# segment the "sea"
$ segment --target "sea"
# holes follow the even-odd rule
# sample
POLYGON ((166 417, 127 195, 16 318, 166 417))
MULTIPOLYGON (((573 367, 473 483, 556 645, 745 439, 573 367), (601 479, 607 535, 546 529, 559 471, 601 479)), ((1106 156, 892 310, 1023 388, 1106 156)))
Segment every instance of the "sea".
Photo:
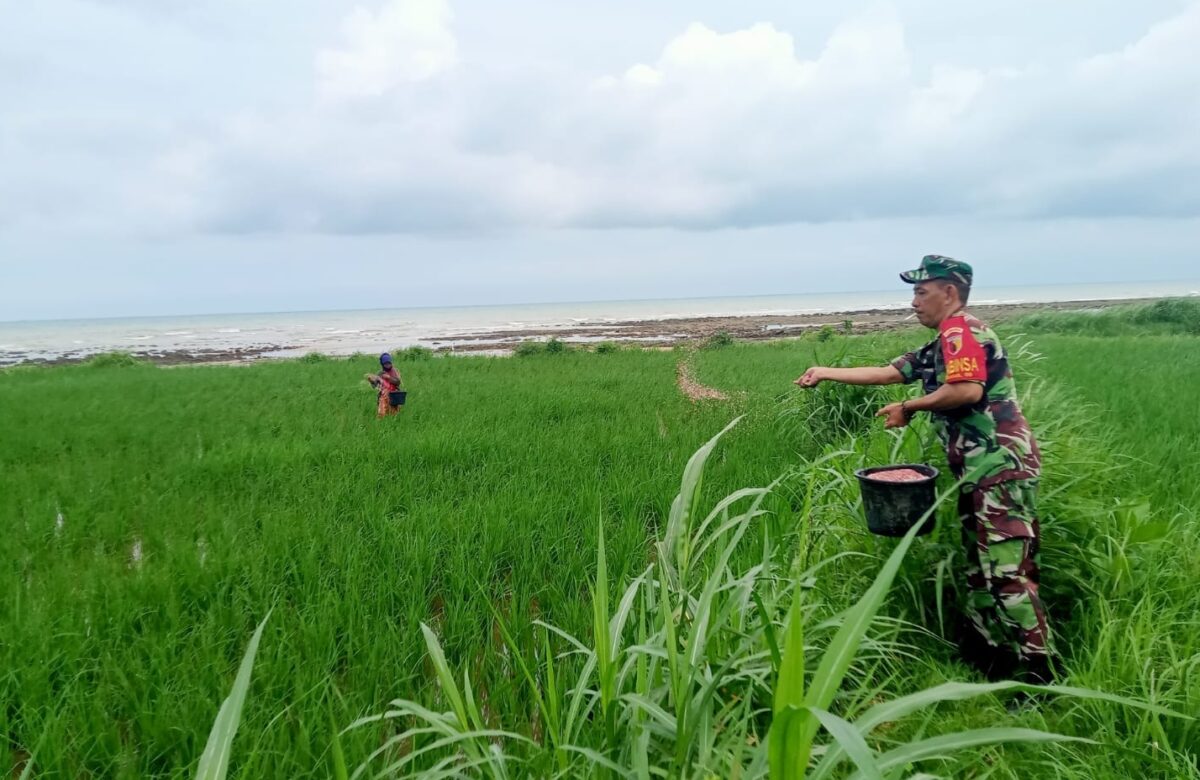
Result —
MULTIPOLYGON (((471 336, 478 346, 506 331, 570 329, 576 340, 588 340, 578 334, 592 328, 599 331, 621 322, 707 317, 836 314, 855 311, 905 309, 911 298, 903 287, 886 291, 870 292, 805 293, 782 295, 409 308, 370 310, 284 312, 0 322, 0 366, 28 361, 77 359, 101 352, 124 351, 143 354, 249 352, 261 357, 290 357, 312 352, 339 354, 380 351, 417 345, 439 348, 471 336)), ((1200 280, 980 288, 972 292, 972 305, 1114 300, 1175 296, 1200 296, 1200 280)))

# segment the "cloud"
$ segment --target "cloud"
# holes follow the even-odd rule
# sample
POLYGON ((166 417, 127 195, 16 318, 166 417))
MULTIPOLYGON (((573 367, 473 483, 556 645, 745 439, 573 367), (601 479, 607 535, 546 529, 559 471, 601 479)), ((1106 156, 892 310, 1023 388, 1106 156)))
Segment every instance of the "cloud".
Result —
MULTIPOLYGON (((903 83, 909 68, 900 23, 888 12, 876 12, 854 19, 835 30, 816 60, 798 58, 792 36, 768 23, 724 34, 695 23, 667 43, 653 64, 633 64, 621 75, 558 91, 538 85, 509 83, 499 99, 492 97, 493 84, 461 77, 427 88, 418 79, 365 89, 344 84, 332 91, 323 73, 317 77, 322 93, 360 98, 351 104, 325 101, 310 112, 254 119, 254 131, 231 130, 210 146, 214 150, 202 182, 207 207, 195 215, 200 230, 358 232, 462 231, 520 226, 553 227, 692 227, 786 221, 834 217, 838 209, 795 190, 798 174, 830 191, 852 187, 829 179, 844 176, 846 163, 828 154, 857 132, 835 121, 849 92, 872 102, 903 83), (515 115, 503 106, 514 101, 529 109, 515 115), (755 207, 753 201, 766 197, 772 205, 755 207)), ((353 28, 384 17, 355 11, 353 28)))
MULTIPOLYGON (((1191 49, 1200 36, 1200 1, 1111 51, 1070 60, 1040 61, 1037 52, 1001 65, 946 60, 910 45, 902 17, 884 3, 835 25, 823 42, 804 51, 791 33, 768 21, 724 32, 698 22, 687 25, 651 56, 615 64, 609 74, 509 72, 469 58, 461 62, 449 6, 442 0, 389 0, 375 10, 356 8, 315 58, 314 102, 159 128, 151 140, 126 153, 111 190, 90 205, 93 221, 130 224, 142 230, 218 233, 412 233, 477 232, 515 228, 711 228, 916 217, 1043 218, 1132 216, 1192 217, 1200 214, 1200 66, 1191 49)), ((66 216, 89 211, 85 195, 57 198, 55 189, 37 191, 39 133, 17 137, 27 173, 0 183, 0 216, 33 201, 47 222, 60 202, 66 216)))
POLYGON ((320 50, 316 57, 317 89, 322 96, 335 99, 379 97, 404 84, 428 79, 452 68, 457 63, 457 41, 451 29, 451 12, 447 0, 388 0, 376 13, 358 6, 342 22, 343 47, 320 50))
MULTIPOLYGON (((702 173, 703 180, 720 191, 711 213, 662 216, 668 223, 712 226, 970 213, 984 216, 1025 217, 1150 215, 1183 216, 1200 214, 1200 147, 1195 144, 1200 120, 1200 70, 1190 42, 1200 39, 1200 4, 1194 4, 1123 49, 1055 69, 1031 63, 983 69, 937 61, 919 76, 899 19, 884 5, 838 26, 814 59, 799 57, 790 35, 766 23, 724 35, 696 24, 668 43, 658 61, 597 84, 612 100, 592 113, 620 124, 632 114, 643 131, 629 157, 657 181, 671 181, 679 172, 702 173)), ((580 124, 620 133, 601 121, 580 124)))

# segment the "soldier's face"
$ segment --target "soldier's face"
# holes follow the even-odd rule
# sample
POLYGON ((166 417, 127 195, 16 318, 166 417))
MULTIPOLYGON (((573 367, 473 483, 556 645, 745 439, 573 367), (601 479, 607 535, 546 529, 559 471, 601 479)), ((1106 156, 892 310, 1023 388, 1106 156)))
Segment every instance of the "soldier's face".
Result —
POLYGON ((947 317, 953 314, 954 303, 950 291, 950 286, 936 281, 922 282, 914 286, 912 306, 920 323, 926 327, 935 328, 947 317))

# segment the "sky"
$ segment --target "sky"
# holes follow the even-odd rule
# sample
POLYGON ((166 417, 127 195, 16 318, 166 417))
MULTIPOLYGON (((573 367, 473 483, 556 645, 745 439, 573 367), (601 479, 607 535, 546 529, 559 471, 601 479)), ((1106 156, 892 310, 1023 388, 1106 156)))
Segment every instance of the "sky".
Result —
POLYGON ((6 7, 0 34, 0 320, 886 290, 926 252, 951 255, 975 264, 978 284, 1200 280, 1200 1, 1021 0, 782 3, 485 0, 39 0, 6 7))

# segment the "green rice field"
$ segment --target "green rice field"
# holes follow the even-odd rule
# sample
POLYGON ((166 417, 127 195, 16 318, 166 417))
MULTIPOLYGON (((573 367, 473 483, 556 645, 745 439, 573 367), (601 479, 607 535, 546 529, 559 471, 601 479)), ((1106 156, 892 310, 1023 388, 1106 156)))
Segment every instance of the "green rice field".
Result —
POLYGON ((401 415, 377 421, 367 356, 165 369, 111 357, 85 365, 0 371, 0 765, 15 778, 220 778, 201 754, 226 736, 230 777, 573 777, 1200 778, 1200 368, 1200 333, 1136 312, 1097 331, 1049 316, 998 327, 1013 353, 1024 405, 1043 446, 1043 586, 1064 668, 1054 691, 990 685, 957 659, 951 636, 959 539, 949 500, 934 535, 893 541, 866 533, 852 471, 865 464, 945 460, 925 421, 885 433, 871 413, 907 388, 792 387, 808 364, 877 364, 921 343, 925 332, 810 338, 761 344, 713 344, 695 351, 537 351, 513 358, 431 357, 417 351, 397 363, 410 395, 401 415), (213 725, 258 625, 263 625, 239 724, 213 725), (689 401, 676 385, 679 362, 727 400, 689 401))

